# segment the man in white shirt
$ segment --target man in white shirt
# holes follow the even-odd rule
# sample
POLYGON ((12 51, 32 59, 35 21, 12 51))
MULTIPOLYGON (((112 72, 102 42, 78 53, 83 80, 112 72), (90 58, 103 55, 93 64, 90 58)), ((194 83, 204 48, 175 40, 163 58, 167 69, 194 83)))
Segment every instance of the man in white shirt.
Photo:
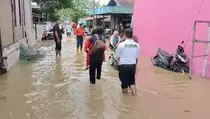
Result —
POLYGON ((139 56, 140 52, 140 48, 138 44, 132 39, 133 37, 133 33, 132 29, 126 29, 125 32, 126 39, 125 41, 120 43, 117 48, 116 53, 116 55, 119 60, 119 77, 122 84, 121 86, 122 88, 122 92, 126 94, 128 93, 128 87, 130 87, 133 95, 137 95, 136 94, 135 77, 136 69, 137 60, 139 56))
POLYGON ((72 28, 70 24, 68 22, 68 26, 67 24, 66 29, 67 37, 70 37, 71 36, 72 28))

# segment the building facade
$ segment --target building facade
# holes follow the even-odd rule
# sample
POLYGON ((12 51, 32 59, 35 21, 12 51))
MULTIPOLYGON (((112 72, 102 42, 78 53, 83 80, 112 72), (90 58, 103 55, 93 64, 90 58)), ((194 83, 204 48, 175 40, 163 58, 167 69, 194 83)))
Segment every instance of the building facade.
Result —
POLYGON ((111 29, 119 29, 120 25, 121 24, 122 24, 124 28, 129 27, 130 27, 131 19, 133 12, 133 0, 110 0, 106 6, 89 11, 89 15, 90 15, 96 18, 94 19, 98 19, 97 21, 99 21, 101 16, 103 16, 102 23, 104 27, 105 25, 104 21, 103 21, 106 17, 104 16, 109 16, 110 18, 110 25, 109 25, 111 29), (98 18, 99 15, 99 19, 98 18))
POLYGON ((6 56, 7 68, 9 69, 17 63, 19 59, 19 48, 20 44, 24 44, 27 47, 32 47, 35 43, 34 37, 33 34, 32 19, 31 0, 1 0, 0 5, 0 32, 1 46, 0 51, 2 55, 1 58, 6 56))
MULTIPOLYGON (((172 0, 174 1, 168 0, 135 0, 133 25, 134 31, 135 36, 137 36, 141 47, 141 51, 143 55, 154 56, 156 52, 159 47, 171 53, 175 53, 176 47, 182 42, 180 41, 185 41, 186 45, 185 49, 189 57, 192 51, 192 31, 195 20, 210 21, 210 17, 209 13, 210 9, 210 1, 198 0, 172 0)), ((201 40, 207 40, 208 24, 202 24, 198 26, 197 33, 197 38, 201 40)), ((203 68, 204 58, 196 58, 194 61, 193 73, 201 74, 203 68)), ((195 44, 195 55, 203 55, 204 53, 205 44, 195 44)), ((210 77, 210 59, 208 59, 207 68, 206 72, 208 77, 210 77)))

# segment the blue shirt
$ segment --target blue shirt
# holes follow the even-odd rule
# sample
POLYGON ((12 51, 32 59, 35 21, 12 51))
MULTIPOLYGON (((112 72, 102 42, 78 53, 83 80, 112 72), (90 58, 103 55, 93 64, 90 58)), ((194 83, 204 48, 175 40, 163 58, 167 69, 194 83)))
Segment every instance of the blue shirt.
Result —
POLYGON ((119 40, 119 37, 117 36, 115 36, 113 40, 113 44, 115 45, 118 44, 119 40))
POLYGON ((128 39, 118 45, 116 52, 116 57, 120 59, 119 65, 120 63, 120 65, 125 64, 136 64, 137 62, 137 60, 140 54, 140 48, 138 44, 132 39, 128 39))

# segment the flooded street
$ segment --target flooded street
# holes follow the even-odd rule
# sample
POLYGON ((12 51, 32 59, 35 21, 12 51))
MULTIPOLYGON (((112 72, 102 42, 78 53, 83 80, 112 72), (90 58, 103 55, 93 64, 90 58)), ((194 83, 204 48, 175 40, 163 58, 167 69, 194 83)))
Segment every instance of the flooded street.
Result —
POLYGON ((210 119, 210 107, 209 103, 210 99, 210 81, 196 78, 190 81, 186 75, 172 73, 158 68, 154 68, 149 59, 141 56, 137 70, 137 80, 138 96, 124 95, 121 92, 120 83, 118 79, 118 72, 109 65, 108 61, 103 64, 102 79, 97 81, 95 85, 90 84, 89 81, 88 71, 85 71, 85 62, 86 56, 85 52, 76 52, 74 39, 64 39, 63 42, 62 58, 55 58, 54 45, 54 41, 46 41, 42 43, 42 50, 46 53, 44 58, 38 60, 38 61, 27 63, 19 63, 5 75, 0 77, 0 119, 210 119))

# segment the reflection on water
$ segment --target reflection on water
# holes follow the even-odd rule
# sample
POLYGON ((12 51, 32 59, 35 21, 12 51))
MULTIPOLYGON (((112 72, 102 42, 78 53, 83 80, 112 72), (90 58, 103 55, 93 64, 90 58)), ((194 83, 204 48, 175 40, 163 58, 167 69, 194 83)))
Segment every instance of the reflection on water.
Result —
POLYGON ((96 85, 91 85, 89 82, 88 71, 84 71, 86 55, 84 52, 80 52, 76 53, 75 40, 71 39, 63 41, 62 57, 58 58, 54 56, 54 45, 53 41, 47 41, 42 43, 42 50, 47 54, 44 58, 32 63, 21 63, 14 67, 10 72, 5 75, 1 76, 0 83, 0 119, 153 119, 196 119, 200 118, 205 119, 210 119, 210 106, 207 104, 210 99, 210 93, 208 92, 210 88, 210 82, 203 80, 188 80, 187 76, 173 73, 157 68, 152 67, 150 61, 146 58, 142 57, 139 62, 140 62, 137 73, 138 96, 134 97, 130 95, 124 96, 126 95, 121 94, 120 83, 118 79, 118 72, 109 66, 108 62, 105 62, 103 66, 102 79, 97 81, 96 85))

